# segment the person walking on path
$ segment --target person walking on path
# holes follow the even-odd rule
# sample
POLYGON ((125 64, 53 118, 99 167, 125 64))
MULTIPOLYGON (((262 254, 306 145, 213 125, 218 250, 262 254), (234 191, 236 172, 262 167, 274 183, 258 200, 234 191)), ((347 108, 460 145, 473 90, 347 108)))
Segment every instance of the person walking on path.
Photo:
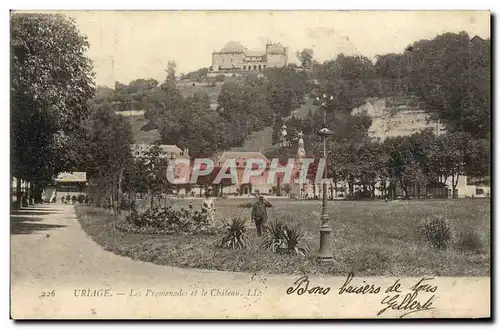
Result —
POLYGON ((253 204, 252 209, 251 217, 256 226, 257 232, 258 237, 261 237, 262 233, 262 229, 266 229, 266 225, 268 217, 267 216, 267 208, 273 205, 261 195, 258 196, 258 201, 253 204))
POLYGON ((205 213, 208 217, 210 225, 214 225, 215 221, 215 210, 216 212, 214 200, 210 197, 210 193, 208 190, 205 194, 205 199, 204 199, 201 207, 202 209, 202 213, 205 213))

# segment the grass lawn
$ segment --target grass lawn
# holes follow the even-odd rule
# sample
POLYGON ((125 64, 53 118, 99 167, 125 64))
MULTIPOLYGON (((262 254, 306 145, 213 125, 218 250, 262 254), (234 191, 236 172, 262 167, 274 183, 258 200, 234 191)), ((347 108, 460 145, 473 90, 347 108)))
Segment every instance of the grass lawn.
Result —
MULTIPOLYGON (((319 245, 320 210, 322 205, 318 201, 270 200, 274 207, 269 209, 269 219, 286 217, 301 223, 307 231, 306 242, 312 251, 307 257, 275 254, 259 247, 260 241, 250 220, 250 209, 236 206, 250 201, 243 199, 221 199, 216 201, 217 220, 240 215, 248 218, 249 234, 251 245, 250 249, 237 251, 221 249, 212 244, 220 236, 190 235, 156 235, 127 233, 114 228, 115 216, 106 211, 82 205, 77 206, 78 219, 86 233, 107 250, 133 258, 165 265, 232 271, 260 272, 267 273, 345 275, 352 271, 358 276, 490 276, 490 199, 433 200, 419 200, 391 202, 375 201, 354 202, 346 201, 329 202, 328 208, 332 230, 331 239, 334 261, 330 263, 319 263, 314 259, 319 245), (417 232, 423 220, 440 214, 451 222, 455 237, 459 236, 462 230, 474 231, 481 242, 478 250, 463 250, 456 241, 446 250, 436 250, 417 232)), ((187 206, 188 200, 173 201, 176 207, 187 206)), ((194 207, 198 208, 202 200, 193 200, 194 207)))

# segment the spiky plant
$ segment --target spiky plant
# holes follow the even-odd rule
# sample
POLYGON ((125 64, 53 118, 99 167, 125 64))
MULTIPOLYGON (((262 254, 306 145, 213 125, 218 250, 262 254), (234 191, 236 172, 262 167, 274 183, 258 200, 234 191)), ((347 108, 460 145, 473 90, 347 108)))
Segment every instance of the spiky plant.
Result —
POLYGON ((304 256, 309 250, 308 246, 302 243, 305 236, 305 232, 302 228, 300 224, 293 224, 279 220, 269 221, 267 228, 267 233, 261 246, 274 252, 290 254, 295 254, 304 256))
POLYGON ((285 224, 282 220, 271 220, 267 225, 267 233, 264 237, 262 243, 262 247, 270 250, 274 252, 278 252, 282 247, 283 242, 284 244, 284 231, 283 231, 285 224))
POLYGON ((221 239, 219 245, 224 248, 233 249, 244 249, 249 247, 247 232, 246 221, 244 218, 232 218, 231 222, 223 221, 223 227, 225 230, 224 236, 221 239))
POLYGON ((305 236, 305 232, 300 225, 301 224, 289 224, 285 225, 285 227, 283 231, 284 235, 284 239, 286 243, 284 252, 289 253, 293 253, 299 255, 305 256, 309 249, 307 245, 302 243, 305 236))

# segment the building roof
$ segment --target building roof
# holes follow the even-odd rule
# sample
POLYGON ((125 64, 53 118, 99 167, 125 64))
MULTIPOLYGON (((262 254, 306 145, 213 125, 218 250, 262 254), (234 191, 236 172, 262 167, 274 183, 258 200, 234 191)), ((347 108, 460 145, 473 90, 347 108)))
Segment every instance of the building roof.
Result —
POLYGON ((175 153, 179 154, 183 152, 177 145, 170 145, 166 144, 168 145, 159 145, 162 150, 167 153, 175 153))
POLYGON ((218 162, 221 162, 227 159, 240 159, 244 158, 249 159, 262 159, 266 161, 266 162, 270 161, 260 152, 246 152, 230 151, 226 151, 219 157, 218 162))
POLYGON ((222 48, 220 52, 223 53, 240 53, 244 51, 244 47, 238 42, 234 41, 229 41, 231 42, 226 43, 226 45, 222 48))
POLYGON ((470 39, 470 42, 479 41, 484 41, 480 36, 476 35, 470 39))
POLYGON ((86 176, 86 172, 74 172, 70 173, 60 173, 55 180, 57 182, 86 182, 87 180, 86 176))
POLYGON ((245 49, 244 53, 245 53, 246 56, 253 56, 251 57, 263 56, 265 55, 265 51, 257 50, 251 50, 245 49))
POLYGON ((282 48, 272 48, 267 51, 268 54, 280 54, 284 53, 284 49, 282 48))
MULTIPOLYGON (((187 154, 182 154, 185 152, 176 145, 162 144, 160 145, 156 145, 160 147, 165 154, 164 156, 166 156, 170 154, 173 154, 187 156, 187 154)), ((136 151, 142 153, 146 152, 155 144, 132 144, 131 147, 133 151, 136 151)))

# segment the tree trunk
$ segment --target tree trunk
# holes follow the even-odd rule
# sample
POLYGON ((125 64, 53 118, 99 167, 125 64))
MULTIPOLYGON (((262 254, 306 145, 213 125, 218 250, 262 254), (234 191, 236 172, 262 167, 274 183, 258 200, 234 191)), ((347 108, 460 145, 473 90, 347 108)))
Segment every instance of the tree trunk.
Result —
POLYGON ((453 175, 451 176, 452 180, 452 198, 457 198, 458 196, 456 191, 456 187, 458 184, 458 174, 455 181, 455 175, 453 175))
POLYGON ((121 210, 121 193, 122 195, 121 188, 122 181, 124 169, 123 167, 120 171, 118 181, 118 187, 117 204, 118 202, 117 209, 117 214, 120 214, 121 210))
POLYGON ((351 198, 353 197, 354 193, 354 184, 352 180, 348 180, 349 196, 351 198))
POLYGON ((25 194, 26 206, 28 206, 30 205, 31 193, 31 182, 26 182, 25 185, 25 194))
POLYGON ((34 183, 30 182, 28 185, 29 190, 29 194, 28 203, 30 205, 34 205, 34 200, 35 196, 34 191, 35 188, 34 183))
POLYGON ((406 185, 402 184, 401 183, 401 187, 403 191, 404 195, 403 199, 404 197, 404 199, 408 199, 409 195, 408 197, 408 190, 406 185))
POLYGON ((10 196, 11 206, 14 204, 14 195, 13 191, 12 184, 14 178, 12 174, 10 176, 9 187, 10 191, 9 189, 10 196))
POLYGON ((21 202, 22 197, 21 186, 21 179, 17 178, 16 179, 16 194, 17 204, 16 208, 19 209, 21 209, 22 205, 22 200, 21 202))
POLYGON ((153 209, 154 203, 154 196, 151 190, 150 191, 150 209, 153 209))

